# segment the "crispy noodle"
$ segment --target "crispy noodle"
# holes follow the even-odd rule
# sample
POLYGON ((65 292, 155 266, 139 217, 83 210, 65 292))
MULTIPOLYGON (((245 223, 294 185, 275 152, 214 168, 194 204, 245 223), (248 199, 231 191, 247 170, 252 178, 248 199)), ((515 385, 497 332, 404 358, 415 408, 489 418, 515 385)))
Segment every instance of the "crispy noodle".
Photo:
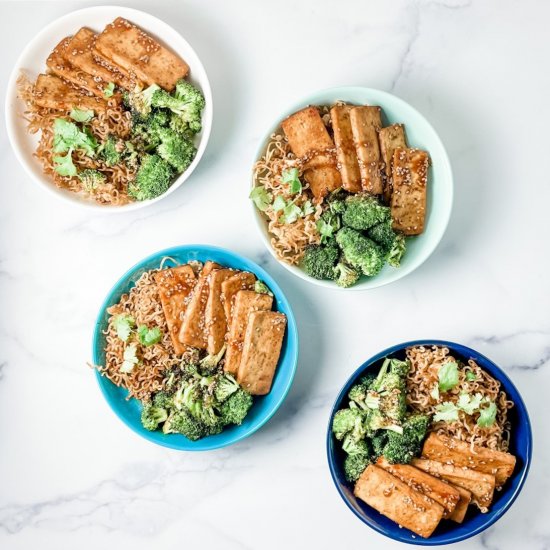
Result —
POLYGON ((459 410, 459 420, 454 422, 438 421, 431 426, 436 433, 453 437, 470 444, 502 451, 508 451, 510 436, 510 423, 507 417, 507 412, 513 405, 501 387, 500 383, 481 368, 471 359, 464 365, 450 354, 448 348, 434 346, 430 348, 419 346, 406 350, 411 366, 407 379, 407 401, 410 407, 416 411, 432 415, 436 413, 436 405, 445 401, 457 402, 460 394, 465 393, 472 395, 478 393, 497 404, 497 414, 495 422, 491 427, 478 427, 476 415, 469 415, 459 410), (450 361, 455 361, 459 366, 459 384, 447 392, 441 392, 437 400, 430 394, 438 382, 438 367, 450 361), (476 379, 469 382, 465 375, 469 372, 475 373, 476 379))
MULTIPOLYGON (((26 109, 24 117, 28 123, 28 131, 32 134, 40 133, 39 141, 35 155, 41 163, 45 174, 52 178, 56 185, 60 188, 79 193, 102 204, 117 205, 123 205, 129 202, 127 191, 129 182, 135 178, 135 170, 123 163, 113 166, 107 166, 100 157, 90 158, 82 151, 73 151, 72 155, 73 163, 79 171, 86 169, 100 170, 106 177, 106 183, 101 188, 90 193, 84 189, 79 178, 62 176, 55 171, 54 157, 60 154, 53 151, 53 124, 56 119, 62 117, 69 119, 69 111, 63 112, 37 106, 33 100, 33 84, 26 75, 21 74, 17 82, 19 97, 26 103, 26 109)), ((108 102, 108 107, 104 112, 98 111, 90 122, 92 132, 99 142, 104 141, 109 135, 113 135, 122 140, 129 135, 131 128, 131 117, 130 113, 121 109, 113 97, 108 102)))

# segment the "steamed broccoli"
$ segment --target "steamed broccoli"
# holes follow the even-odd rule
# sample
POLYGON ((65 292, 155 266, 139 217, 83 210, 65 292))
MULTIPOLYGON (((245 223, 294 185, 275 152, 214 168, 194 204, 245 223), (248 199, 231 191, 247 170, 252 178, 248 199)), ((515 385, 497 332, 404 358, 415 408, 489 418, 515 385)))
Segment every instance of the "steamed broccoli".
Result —
POLYGON ((361 275, 357 270, 349 266, 342 260, 334 267, 334 277, 338 286, 345 288, 349 287, 353 285, 357 282, 361 275))
POLYGON ((90 169, 85 169, 78 174, 78 178, 81 180, 83 187, 87 192, 91 193, 96 190, 104 184, 106 180, 106 176, 102 173, 96 170, 90 169))
POLYGON ((135 116, 145 119, 150 114, 152 105, 152 99, 155 94, 160 88, 158 85, 154 84, 143 90, 138 90, 133 92, 125 93, 123 96, 124 103, 129 106, 135 116))
POLYGON ((361 454, 370 455, 372 454, 368 443, 365 439, 358 439, 351 435, 346 436, 344 440, 342 445, 342 449, 348 454, 361 454))
POLYGON ((348 227, 358 230, 367 230, 385 220, 390 216, 390 212, 389 208, 381 205, 375 197, 364 195, 352 195, 347 198, 345 202, 345 209, 342 218, 343 224, 348 227))
POLYGON ((383 454, 385 446, 388 440, 388 435, 390 431, 381 430, 372 436, 370 440, 372 447, 373 453, 373 457, 377 458, 383 454))
POLYGON ((399 267, 401 259, 405 251, 406 243, 404 236, 394 231, 392 227, 392 222, 391 217, 387 219, 371 228, 367 233, 368 237, 374 241, 379 245, 386 255, 386 258, 389 264, 394 267, 399 267))
POLYGON ((378 245, 358 231, 344 226, 336 235, 336 240, 341 249, 347 263, 353 267, 361 270, 366 276, 374 276, 381 270, 384 264, 384 254, 378 245))
POLYGON ((346 479, 350 482, 355 482, 361 475, 370 463, 370 458, 368 454, 351 454, 346 456, 343 466, 346 479))
POLYGON ((141 415, 141 422, 144 428, 148 430, 153 431, 157 429, 158 425, 166 420, 168 416, 166 409, 159 407, 154 406, 150 404, 144 404, 141 415))
POLYGON ((196 153, 196 148, 191 141, 186 139, 171 129, 161 127, 156 130, 156 134, 160 139, 161 143, 157 148, 157 153, 177 171, 177 173, 181 173, 187 169, 195 157, 196 153))
POLYGON ((221 419, 224 425, 233 424, 241 425, 253 403, 252 396, 247 392, 241 388, 240 388, 235 392, 225 401, 223 403, 220 408, 221 419))
POLYGON ((206 375, 212 373, 217 370, 219 364, 225 353, 226 349, 225 343, 217 354, 210 354, 202 359, 199 363, 198 367, 201 373, 206 375))
POLYGON ((382 416, 387 420, 390 425, 395 424, 400 425, 404 418, 406 410, 406 396, 405 377, 409 369, 408 363, 397 359, 392 359, 386 358, 382 366, 376 379, 371 386, 373 391, 377 392, 380 399, 378 409, 382 416))
POLYGON ((109 135, 106 141, 102 145, 101 150, 101 154, 104 160, 106 165, 110 167, 114 166, 120 163, 122 157, 121 152, 119 149, 118 141, 113 135, 109 135))
POLYGON ((219 377, 216 384, 215 388, 214 393, 216 400, 220 403, 224 402, 228 398, 239 389, 239 385, 233 376, 229 374, 224 374, 219 377))
POLYGON ((400 266, 400 262, 405 252, 406 246, 406 240, 404 236, 400 234, 397 234, 393 244, 387 254, 387 261, 389 265, 396 268, 400 266))
POLYGON ((418 414, 413 414, 406 418, 403 424, 403 434, 388 431, 387 440, 382 453, 387 460, 392 463, 406 464, 419 454, 422 443, 426 435, 430 421, 428 415, 418 414))
POLYGON ((140 167, 134 181, 130 182, 128 193, 131 197, 137 200, 145 200, 152 199, 166 192, 170 186, 172 182, 173 171, 170 165, 157 155, 146 155, 143 159, 140 167))
POLYGON ((160 408, 169 409, 173 407, 173 399, 171 395, 164 391, 160 391, 154 395, 153 400, 153 405, 160 408))
POLYGON ((170 417, 170 427, 171 431, 180 433, 189 439, 195 441, 203 437, 209 433, 206 427, 202 422, 191 415, 189 411, 184 409, 170 417))
POLYGON ((338 248, 333 241, 325 245, 310 245, 306 247, 303 261, 305 272, 312 277, 319 279, 333 279, 335 276, 334 271, 334 267, 338 260, 339 252, 338 248))
POLYGON ((343 440, 346 435, 354 430, 357 424, 363 422, 363 414, 358 408, 348 408, 339 410, 335 413, 332 424, 332 431, 337 440, 343 440))

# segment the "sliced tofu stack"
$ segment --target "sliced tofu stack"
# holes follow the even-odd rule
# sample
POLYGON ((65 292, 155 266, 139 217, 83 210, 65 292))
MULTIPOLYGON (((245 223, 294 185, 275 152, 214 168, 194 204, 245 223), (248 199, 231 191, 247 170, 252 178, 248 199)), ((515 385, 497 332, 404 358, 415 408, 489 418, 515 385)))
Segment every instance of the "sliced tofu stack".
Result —
POLYGON ((280 355, 287 322, 286 315, 271 311, 257 311, 250 314, 244 339, 241 363, 238 371, 237 380, 242 387, 252 395, 265 395, 269 393, 275 373, 280 355))
POLYGON ((354 143, 360 171, 363 191, 372 194, 378 195, 383 193, 382 164, 378 139, 378 132, 382 125, 381 118, 381 109, 377 106, 361 106, 350 109, 350 120, 354 143))
POLYGON ((253 290, 256 278, 252 273, 241 271, 239 272, 233 272, 234 274, 222 283, 222 300, 228 327, 231 326, 233 308, 236 294, 241 290, 253 290))
POLYGON ((393 156, 395 149, 407 147, 404 124, 394 124, 380 129, 378 135, 380 147, 380 151, 384 167, 384 173, 385 177, 383 194, 385 203, 390 204, 393 186, 392 181, 393 156))
POLYGON ((369 465, 360 477, 355 485, 354 494, 369 505, 385 516, 422 537, 427 538, 432 534, 443 517, 445 508, 426 495, 417 491, 390 473, 375 465, 369 465))
POLYGON ((190 265, 183 265, 175 268, 163 269, 155 274, 154 276, 163 310, 176 354, 182 354, 187 350, 187 346, 183 344, 179 341, 179 334, 182 322, 182 318, 187 306, 188 299, 196 283, 196 277, 190 265))
POLYGON ((391 212, 393 223, 393 228, 407 235, 417 235, 422 233, 424 229, 426 212, 427 182, 429 162, 429 156, 424 150, 399 148, 394 150, 392 173, 393 190, 391 200, 391 212))
POLYGON ((206 349, 208 344, 205 316, 206 306, 209 294, 210 276, 213 271, 220 268, 218 264, 208 261, 204 265, 194 289, 184 314, 179 335, 179 340, 182 344, 201 349, 206 349))
POLYGON ((359 193, 362 189, 361 175, 354 143, 350 119, 350 112, 353 106, 347 105, 339 105, 332 107, 330 112, 337 154, 338 164, 337 166, 340 172, 344 189, 352 193, 359 193))
POLYGON ((472 493, 472 502, 477 505, 482 512, 486 512, 493 499, 495 484, 495 476, 478 472, 465 467, 460 467, 450 464, 445 464, 437 461, 425 459, 413 459, 412 465, 430 474, 443 479, 451 483, 456 486, 461 487, 472 493))
POLYGON ((273 302, 273 297, 269 295, 246 290, 240 290, 236 295, 232 315, 232 319, 227 340, 227 347, 225 358, 224 370, 233 375, 237 375, 241 362, 245 335, 250 315, 255 311, 266 310, 271 310, 273 302))
POLYGON ((321 198, 342 185, 342 179, 336 165, 336 153, 334 144, 316 107, 308 107, 286 118, 281 125, 293 153, 304 162, 304 178, 309 184, 313 195, 317 198, 321 198))
POLYGON ((42 107, 59 111, 69 111, 74 108, 98 111, 104 111, 107 107, 107 103, 103 100, 97 97, 88 95, 82 88, 76 88, 65 82, 57 76, 49 74, 39 74, 33 90, 33 100, 35 104, 42 107))
POLYGON ((516 458, 509 453, 489 449, 466 443, 455 438, 431 433, 424 443, 422 454, 425 458, 445 463, 451 463, 459 467, 466 467, 482 473, 490 474, 495 476, 496 487, 502 486, 512 474, 515 468, 516 458))
POLYGON ((222 283, 235 274, 235 271, 230 269, 219 269, 212 272, 210 276, 209 293, 205 311, 205 317, 207 337, 207 350, 209 354, 215 355, 220 351, 224 344, 225 337, 227 330, 227 321, 222 299, 222 283))
POLYGON ((168 91, 172 91, 177 81, 185 77, 189 72, 189 66, 183 60, 160 44, 148 34, 124 18, 118 17, 104 29, 95 40, 94 51, 103 58, 118 66, 122 67, 127 74, 134 75, 148 85, 156 84, 168 91))
POLYGON ((460 498, 454 510, 447 518, 458 523, 462 523, 464 519, 468 509, 470 503, 472 499, 472 495, 471 492, 461 487, 450 484, 453 488, 457 490, 460 496, 460 498))

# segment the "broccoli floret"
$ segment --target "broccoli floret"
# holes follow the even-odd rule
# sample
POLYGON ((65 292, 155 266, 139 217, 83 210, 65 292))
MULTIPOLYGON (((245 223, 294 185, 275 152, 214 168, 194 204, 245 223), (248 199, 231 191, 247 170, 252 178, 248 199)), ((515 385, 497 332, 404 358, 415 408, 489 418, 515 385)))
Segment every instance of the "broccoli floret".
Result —
POLYGON ((408 464, 412 459, 420 453, 421 446, 427 432, 429 424, 429 416, 420 414, 414 414, 405 419, 403 426, 403 433, 388 432, 387 441, 382 453, 387 460, 392 463, 408 464))
POLYGON ((155 394, 153 398, 153 405, 160 408, 169 409, 173 408, 173 399, 171 395, 166 392, 162 391, 155 394))
POLYGON ((102 173, 96 170, 90 169, 85 169, 78 174, 78 177, 81 181, 84 188, 87 192, 91 193, 96 190, 104 184, 106 180, 106 176, 102 173))
POLYGON ((384 254, 378 245, 358 231, 344 226, 336 235, 336 240, 341 249, 347 263, 353 267, 360 270, 367 276, 374 276, 381 270, 384 264, 384 254))
POLYGON ((238 383, 233 376, 229 374, 225 374, 217 377, 216 385, 214 391, 214 395, 217 401, 220 403, 224 402, 227 399, 240 388, 238 383))
POLYGON ((154 84, 141 91, 137 91, 124 94, 123 100, 130 108, 135 116, 145 119, 151 113, 152 99, 155 94, 160 88, 158 85, 154 84))
POLYGON ((406 248, 406 240, 404 236, 399 234, 396 237, 392 246, 387 254, 387 263, 393 267, 398 268, 400 265, 401 260, 405 252, 406 248))
POLYGON ((195 157, 196 153, 196 148, 191 141, 187 140, 173 130, 166 128, 158 128, 156 132, 161 141, 157 148, 157 153, 177 171, 177 173, 181 173, 187 169, 195 157))
POLYGON ((226 349, 226 345, 223 345, 219 352, 216 354, 210 354, 202 359, 199 363, 198 367, 201 373, 205 375, 211 374, 217 370, 219 364, 225 353, 226 349))
POLYGON ((339 252, 338 248, 333 241, 325 245, 310 245, 306 247, 304 257, 303 263, 305 271, 308 275, 317 279, 334 279, 335 275, 334 271, 334 267, 338 260, 339 252))
POLYGON ((340 215, 344 213, 346 206, 345 200, 349 195, 342 187, 331 192, 326 199, 327 204, 330 212, 340 215))
POLYGON ((343 224, 348 227, 358 230, 367 230, 385 220, 390 216, 390 209, 380 204, 376 198, 368 195, 352 195, 347 198, 345 202, 345 209, 342 218, 343 224))
POLYGON ((371 443, 373 455, 374 458, 377 458, 383 454, 385 446, 388 440, 388 434, 392 432, 386 431, 379 431, 371 437, 370 441, 371 443))
POLYGON ((173 171, 170 165, 157 155, 146 155, 143 159, 140 167, 134 181, 130 183, 128 192, 131 197, 137 200, 145 200, 152 199, 166 192, 170 186, 172 182, 173 171))
POLYGON ((255 292, 261 294, 266 294, 272 296, 273 296, 273 294, 270 290, 268 286, 262 281, 258 280, 255 281, 254 290, 255 292))
POLYGON ((349 266, 343 261, 339 261, 337 265, 334 268, 334 272, 336 283, 340 287, 347 288, 354 285, 359 279, 361 275, 359 271, 349 266))
POLYGON ((209 434, 205 425, 199 420, 194 417, 189 411, 185 409, 170 417, 170 431, 180 433, 189 439, 195 441, 209 434))
POLYGON ((103 144, 101 151, 101 153, 106 165, 110 167, 120 164, 122 157, 120 150, 119 152, 118 141, 113 135, 109 135, 107 139, 103 144))
POLYGON ((241 388, 235 392, 226 400, 223 403, 220 408, 221 419, 224 425, 233 424, 240 425, 243 421, 251 407, 253 403, 253 397, 241 388))
POLYGON ((141 422, 144 428, 148 430, 153 431, 157 429, 159 424, 163 422, 168 418, 168 414, 165 408, 157 407, 150 404, 144 404, 141 415, 141 422))
POLYGON ((335 413, 332 424, 332 431, 337 440, 343 440, 346 435, 354 430, 357 423, 361 423, 363 420, 363 416, 360 410, 356 408, 348 408, 339 410, 335 413))
POLYGON ((387 253, 391 248, 397 235, 395 231, 393 230, 391 217, 388 218, 372 227, 367 231, 367 235, 381 247, 383 251, 387 253))
POLYGON ((343 466, 345 476, 348 482, 355 482, 361 475, 370 463, 370 458, 368 454, 351 454, 346 456, 343 466))
POLYGON ((378 408, 381 414, 390 425, 401 423, 405 415, 406 409, 406 393, 405 378, 409 368, 409 364, 405 361, 394 359, 386 358, 381 367, 376 379, 371 386, 372 390, 378 394, 380 400, 378 408))
POLYGON ((342 445, 342 449, 348 454, 362 454, 371 455, 371 451, 369 445, 365 439, 357 439, 351 435, 346 436, 344 440, 342 445))

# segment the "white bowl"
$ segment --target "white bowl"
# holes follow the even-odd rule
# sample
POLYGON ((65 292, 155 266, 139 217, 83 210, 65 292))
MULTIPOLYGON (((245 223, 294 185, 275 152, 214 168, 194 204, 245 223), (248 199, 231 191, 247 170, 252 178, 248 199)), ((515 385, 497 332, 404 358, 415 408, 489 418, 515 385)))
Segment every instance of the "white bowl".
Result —
POLYGON ((262 213, 251 202, 257 227, 264 243, 273 256, 289 271, 304 280, 324 287, 344 290, 366 290, 376 288, 399 280, 419 267, 433 252, 443 236, 449 221, 453 203, 453 179, 450 163, 444 147, 435 130, 421 114, 403 100, 389 93, 374 89, 359 87, 339 87, 316 92, 291 106, 277 117, 266 133, 256 154, 255 161, 259 160, 265 152, 270 136, 274 133, 282 133, 281 122, 288 116, 309 105, 330 105, 339 100, 355 104, 379 105, 383 112, 383 122, 389 124, 404 123, 409 146, 426 150, 430 155, 432 163, 428 177, 427 215, 424 233, 416 237, 407 239, 407 248, 399 268, 395 268, 385 265, 382 271, 374 277, 362 277, 354 286, 343 289, 333 281, 316 279, 308 275, 299 267, 287 264, 278 258, 270 242, 271 237, 268 231, 268 224, 262 213))
POLYGON ((11 74, 8 85, 5 109, 8 136, 17 157, 29 175, 42 188, 58 197, 78 206, 109 212, 122 212, 146 207, 171 194, 187 180, 200 161, 210 136, 213 112, 211 87, 205 69, 194 50, 182 36, 166 23, 151 15, 141 11, 125 7, 112 6, 89 7, 72 12, 56 20, 48 25, 31 40, 20 56, 11 74), (92 200, 70 191, 58 188, 50 178, 43 173, 42 166, 34 154, 39 136, 28 134, 26 121, 21 116, 25 108, 24 102, 17 97, 16 82, 22 71, 33 78, 46 69, 46 58, 62 38, 73 34, 81 27, 85 26, 99 32, 109 23, 119 16, 127 19, 143 29, 184 59, 190 68, 190 81, 201 89, 205 97, 206 103, 202 120, 202 131, 196 136, 197 155, 187 170, 180 175, 163 195, 151 200, 134 202, 120 206, 101 205, 92 200))

